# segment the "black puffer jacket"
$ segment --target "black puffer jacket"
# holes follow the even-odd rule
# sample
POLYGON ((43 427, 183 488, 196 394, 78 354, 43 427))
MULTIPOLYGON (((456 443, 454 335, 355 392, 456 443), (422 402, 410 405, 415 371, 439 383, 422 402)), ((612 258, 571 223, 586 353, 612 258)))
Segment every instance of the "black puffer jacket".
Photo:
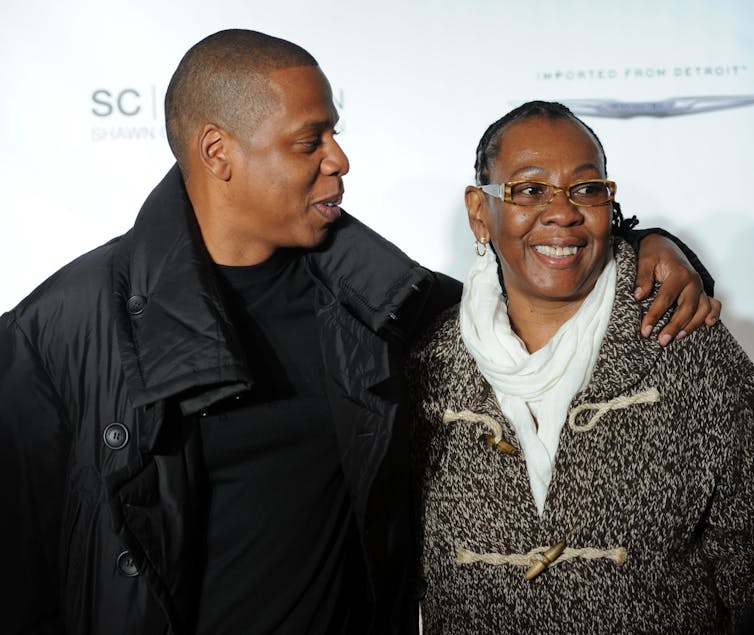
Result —
MULTIPOLYGON (((149 197, 130 232, 74 261, 49 279, 14 310, 0 317, 0 482, 7 591, 2 596, 3 633, 139 634, 192 632, 205 553, 205 490, 196 421, 204 408, 248 389, 253 384, 236 334, 225 309, 178 170, 174 167, 149 197)), ((408 493, 408 433, 400 373, 407 343, 441 309, 459 301, 460 284, 425 270, 359 222, 344 214, 323 246, 305 256, 317 288, 317 317, 342 461, 368 563, 375 633, 416 631, 408 493)))

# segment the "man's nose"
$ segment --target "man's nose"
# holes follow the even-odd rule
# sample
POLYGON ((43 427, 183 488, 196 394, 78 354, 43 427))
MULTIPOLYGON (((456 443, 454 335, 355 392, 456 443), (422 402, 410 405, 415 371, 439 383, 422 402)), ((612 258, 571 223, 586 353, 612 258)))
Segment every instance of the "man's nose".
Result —
POLYGON ((348 173, 350 166, 349 161, 345 153, 334 137, 328 145, 328 151, 326 155, 323 159, 321 165, 322 172, 328 175, 336 175, 343 176, 348 173))

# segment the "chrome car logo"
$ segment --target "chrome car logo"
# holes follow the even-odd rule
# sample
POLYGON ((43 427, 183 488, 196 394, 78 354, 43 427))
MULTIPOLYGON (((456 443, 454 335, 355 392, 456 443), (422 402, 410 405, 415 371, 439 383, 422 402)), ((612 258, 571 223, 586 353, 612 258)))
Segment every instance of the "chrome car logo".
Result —
POLYGON ((754 95, 732 95, 725 96, 676 97, 657 101, 630 102, 617 100, 603 99, 579 99, 563 100, 562 103, 569 107, 576 115, 625 119, 638 116, 659 117, 665 117, 703 113, 747 106, 754 104, 754 95))

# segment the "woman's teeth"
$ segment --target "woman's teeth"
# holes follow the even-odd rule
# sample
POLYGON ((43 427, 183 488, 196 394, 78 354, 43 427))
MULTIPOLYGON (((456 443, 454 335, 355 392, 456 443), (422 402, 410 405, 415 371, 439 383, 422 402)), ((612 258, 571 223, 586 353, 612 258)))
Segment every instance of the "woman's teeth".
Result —
POLYGON ((547 245, 535 245, 534 248, 537 252, 549 257, 564 257, 574 255, 578 252, 578 247, 574 246, 559 247, 555 247, 547 245))

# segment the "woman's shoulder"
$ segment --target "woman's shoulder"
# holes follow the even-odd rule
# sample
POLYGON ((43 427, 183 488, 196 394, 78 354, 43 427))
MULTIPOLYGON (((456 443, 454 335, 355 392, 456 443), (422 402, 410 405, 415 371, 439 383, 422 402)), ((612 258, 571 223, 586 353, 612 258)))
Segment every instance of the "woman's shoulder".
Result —
POLYGON ((721 382, 729 386, 739 385, 748 393, 754 392, 754 364, 738 341, 721 320, 711 327, 702 326, 681 340, 675 342, 668 347, 672 353, 672 347, 677 347, 679 356, 683 353, 683 346, 687 347, 686 355, 691 363, 704 372, 699 375, 706 378, 710 373, 721 382))
POLYGON ((460 335, 459 303, 441 312, 418 337, 411 350, 411 358, 441 358, 446 355, 455 355, 463 345, 460 335))
POLYGON ((459 375, 459 366, 468 356, 460 335, 459 304, 441 312, 416 341, 410 353, 406 367, 406 376, 410 391, 426 396, 430 393, 451 389, 451 384, 455 383, 459 375))

